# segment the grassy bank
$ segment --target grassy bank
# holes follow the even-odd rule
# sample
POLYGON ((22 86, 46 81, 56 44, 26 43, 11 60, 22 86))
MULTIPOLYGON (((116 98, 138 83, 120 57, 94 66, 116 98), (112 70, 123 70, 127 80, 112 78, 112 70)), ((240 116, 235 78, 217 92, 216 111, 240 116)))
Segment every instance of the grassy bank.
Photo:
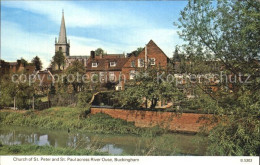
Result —
POLYGON ((147 135, 151 136, 163 133, 165 131, 157 127, 153 128, 139 128, 134 126, 134 123, 125 121, 120 119, 115 119, 105 114, 96 114, 94 115, 90 114, 85 117, 87 118, 79 118, 79 115, 82 114, 82 109, 65 107, 54 107, 49 109, 41 111, 27 111, 24 113, 19 113, 11 111, 0 111, 0 124, 3 125, 26 126, 43 128, 46 129, 53 129, 74 130, 88 132, 96 133, 129 134, 143 135, 147 135))
POLYGON ((57 148, 50 146, 45 146, 27 145, 1 145, 0 143, 0 155, 108 155, 108 153, 104 152, 100 152, 92 150, 80 149, 74 150, 70 148, 57 148))

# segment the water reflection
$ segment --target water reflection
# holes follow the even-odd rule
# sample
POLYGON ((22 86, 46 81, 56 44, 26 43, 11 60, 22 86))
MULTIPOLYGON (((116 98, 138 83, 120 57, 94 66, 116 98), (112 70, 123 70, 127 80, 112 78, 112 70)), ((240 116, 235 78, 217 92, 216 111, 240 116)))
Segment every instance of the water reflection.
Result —
POLYGON ((194 137, 189 135, 173 134, 167 135, 163 137, 159 137, 155 139, 151 138, 144 138, 135 136, 127 135, 111 135, 97 134, 83 133, 71 132, 56 130, 40 130, 35 128, 6 126, 0 126, 0 142, 7 145, 24 144, 33 144, 41 146, 46 145, 50 145, 56 147, 70 147, 74 149, 78 149, 82 148, 93 149, 103 152, 107 152, 111 154, 118 155, 122 154, 131 155, 143 155, 150 152, 157 152, 162 155, 180 155, 180 153, 191 155, 203 155, 205 151, 205 147, 202 146, 193 142, 194 137))

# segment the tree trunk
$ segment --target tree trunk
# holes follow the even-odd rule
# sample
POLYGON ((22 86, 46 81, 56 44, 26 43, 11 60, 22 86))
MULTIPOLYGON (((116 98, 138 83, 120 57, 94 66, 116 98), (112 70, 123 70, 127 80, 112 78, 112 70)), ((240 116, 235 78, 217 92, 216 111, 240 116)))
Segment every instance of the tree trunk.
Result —
POLYGON ((14 96, 14 110, 16 110, 16 100, 14 96))

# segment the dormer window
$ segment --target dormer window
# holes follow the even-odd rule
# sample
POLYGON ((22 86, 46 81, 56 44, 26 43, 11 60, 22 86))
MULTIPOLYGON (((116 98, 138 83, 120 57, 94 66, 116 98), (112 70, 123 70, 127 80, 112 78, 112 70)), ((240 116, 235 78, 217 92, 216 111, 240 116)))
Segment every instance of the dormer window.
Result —
POLYGON ((95 62, 93 62, 92 65, 92 67, 97 67, 98 64, 95 62))
POLYGON ((110 67, 115 67, 116 66, 116 62, 110 62, 110 67))

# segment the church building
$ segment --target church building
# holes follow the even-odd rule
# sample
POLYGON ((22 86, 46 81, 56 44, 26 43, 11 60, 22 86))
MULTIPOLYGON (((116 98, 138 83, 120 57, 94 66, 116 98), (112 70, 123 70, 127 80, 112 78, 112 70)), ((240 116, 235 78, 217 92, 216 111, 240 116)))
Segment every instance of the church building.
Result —
MULTIPOLYGON (((55 38, 55 53, 59 51, 61 51, 65 57, 65 63, 63 67, 61 68, 65 69, 70 66, 73 62, 74 61, 78 60, 78 61, 82 62, 83 65, 86 66, 89 56, 74 55, 70 55, 70 40, 67 39, 66 29, 65 24, 64 11, 62 11, 62 16, 60 29, 58 41, 57 42, 57 38, 55 38)), ((52 69, 57 69, 57 66, 52 66, 52 69)))

